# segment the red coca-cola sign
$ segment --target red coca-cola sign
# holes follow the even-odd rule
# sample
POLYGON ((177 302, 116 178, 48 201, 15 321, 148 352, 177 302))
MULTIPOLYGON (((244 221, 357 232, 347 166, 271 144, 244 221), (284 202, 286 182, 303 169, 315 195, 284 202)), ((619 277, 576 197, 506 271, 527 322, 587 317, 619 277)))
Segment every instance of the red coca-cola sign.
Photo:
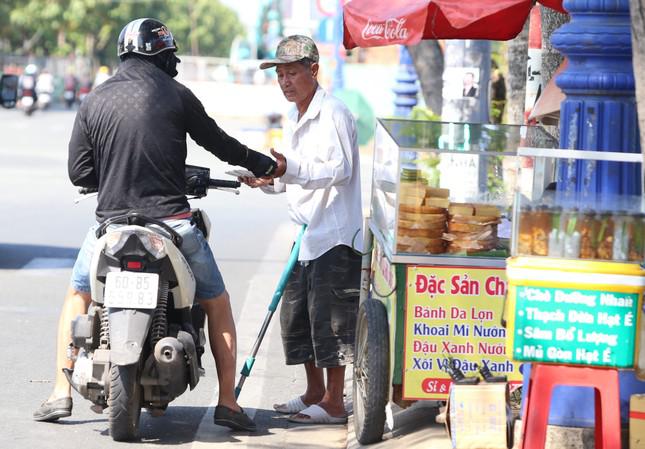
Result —
MULTIPOLYGON (((446 0, 344 0, 343 9, 344 34, 343 39, 345 48, 381 46, 396 44, 415 45, 422 39, 471 39, 506 40, 514 38, 521 30, 534 3, 527 0, 484 0, 468 1, 446 0)), ((537 0, 538 2, 562 12, 562 0, 537 0)))
POLYGON ((344 19, 346 30, 353 36, 353 40, 360 46, 378 46, 396 44, 417 44, 421 39, 426 19, 429 0, 408 0, 404 2, 400 0, 387 0, 400 7, 390 10, 383 8, 380 2, 369 2, 361 1, 357 3, 350 2, 345 4, 344 19))
POLYGON ((394 18, 383 21, 373 21, 369 19, 365 25, 361 33, 361 37, 365 40, 380 39, 384 39, 389 41, 396 40, 400 40, 404 41, 408 39, 408 29, 405 25, 407 20, 406 18, 394 18))

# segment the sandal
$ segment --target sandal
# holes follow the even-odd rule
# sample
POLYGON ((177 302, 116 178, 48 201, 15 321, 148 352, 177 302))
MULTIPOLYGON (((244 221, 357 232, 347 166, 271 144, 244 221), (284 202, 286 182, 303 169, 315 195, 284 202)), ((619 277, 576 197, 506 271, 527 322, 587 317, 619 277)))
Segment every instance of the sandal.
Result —
POLYGON ((255 422, 247 415, 241 407, 239 412, 235 411, 228 407, 221 405, 215 406, 214 419, 214 424, 228 427, 234 430, 254 432, 257 428, 255 422))
POLYGON ((348 420, 347 416, 341 417, 330 416, 326 410, 318 405, 315 404, 308 407, 296 414, 289 417, 288 420, 292 422, 304 424, 346 424, 348 420))
POLYGON ((274 404, 273 406, 274 410, 280 413, 287 414, 294 414, 299 412, 307 408, 307 405, 303 402, 301 397, 299 396, 294 398, 283 404, 274 404))

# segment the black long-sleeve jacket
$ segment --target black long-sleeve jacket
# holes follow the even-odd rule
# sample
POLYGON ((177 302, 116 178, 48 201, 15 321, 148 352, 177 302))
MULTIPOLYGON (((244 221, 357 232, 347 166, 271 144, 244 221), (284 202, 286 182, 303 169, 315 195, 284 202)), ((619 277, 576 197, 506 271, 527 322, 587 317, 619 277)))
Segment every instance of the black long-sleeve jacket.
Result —
POLYGON ((185 187, 186 133, 190 135, 195 142, 229 164, 243 166, 253 171, 266 170, 271 164, 270 158, 250 149, 225 133, 206 113, 201 103, 188 88, 179 83, 149 61, 138 59, 129 59, 120 64, 119 72, 85 98, 77 114, 69 146, 68 173, 73 185, 84 187, 98 187, 99 191, 96 215, 98 222, 113 216, 135 211, 158 219, 188 211, 189 205, 184 193, 185 187))

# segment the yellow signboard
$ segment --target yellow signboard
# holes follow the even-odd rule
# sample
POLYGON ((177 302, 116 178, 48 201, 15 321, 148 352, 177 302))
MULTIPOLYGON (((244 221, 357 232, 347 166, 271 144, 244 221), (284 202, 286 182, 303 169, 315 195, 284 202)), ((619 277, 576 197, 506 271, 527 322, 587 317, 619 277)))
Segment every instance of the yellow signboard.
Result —
POLYGON ((446 369, 449 356, 453 358, 455 366, 467 376, 479 375, 478 368, 485 364, 494 376, 507 375, 510 382, 519 384, 522 379, 518 364, 512 362, 506 352, 505 338, 507 333, 500 323, 507 286, 504 268, 413 266, 408 266, 407 270, 403 394, 404 399, 413 400, 429 399, 446 400, 451 381, 446 369))

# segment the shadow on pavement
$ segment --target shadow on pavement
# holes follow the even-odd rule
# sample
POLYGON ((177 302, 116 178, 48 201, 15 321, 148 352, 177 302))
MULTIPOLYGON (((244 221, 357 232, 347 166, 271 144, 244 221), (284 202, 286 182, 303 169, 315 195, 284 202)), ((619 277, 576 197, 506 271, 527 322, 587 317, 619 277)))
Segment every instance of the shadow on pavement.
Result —
MULTIPOLYGON (((140 442, 149 444, 168 445, 175 445, 193 442, 201 421, 204 415, 207 411, 209 407, 181 406, 174 406, 170 404, 164 415, 159 417, 152 417, 149 413, 142 411, 141 415, 139 432, 140 442)), ((109 435, 109 431, 106 429, 104 434, 109 435)), ((108 409, 104 413, 108 414, 108 409)))
POLYGON ((31 269, 42 268, 71 268, 76 258, 79 248, 72 248, 25 244, 14 244, 0 243, 0 269, 31 269), (30 265, 30 262, 35 259, 43 259, 41 264, 36 264, 30 265))

